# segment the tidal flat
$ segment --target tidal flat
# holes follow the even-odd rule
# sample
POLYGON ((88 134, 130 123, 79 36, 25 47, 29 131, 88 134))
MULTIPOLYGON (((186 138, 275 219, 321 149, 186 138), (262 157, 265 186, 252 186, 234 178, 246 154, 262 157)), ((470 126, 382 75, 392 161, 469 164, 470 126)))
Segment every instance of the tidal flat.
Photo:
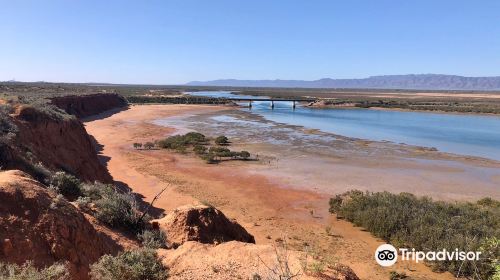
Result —
POLYGON ((244 149, 259 156, 259 162, 246 167, 250 173, 264 175, 285 187, 303 189, 331 195, 354 189, 374 191, 409 192, 418 195, 427 195, 437 199, 450 200, 473 200, 487 196, 500 199, 500 162, 491 159, 441 152, 431 148, 384 141, 372 141, 359 139, 294 125, 290 125, 269 120, 260 115, 238 109, 228 109, 197 114, 184 115, 154 120, 154 124, 177 128, 179 133, 192 130, 204 133, 210 136, 225 135, 232 139, 234 149, 244 149))

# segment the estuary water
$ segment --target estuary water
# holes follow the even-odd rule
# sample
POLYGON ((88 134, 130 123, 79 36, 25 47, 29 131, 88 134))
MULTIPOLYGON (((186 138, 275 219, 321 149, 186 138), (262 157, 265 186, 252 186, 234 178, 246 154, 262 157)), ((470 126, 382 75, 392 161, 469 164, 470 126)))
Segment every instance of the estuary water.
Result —
MULTIPOLYGON (((500 116, 469 115, 419 112, 412 112, 364 109, 318 109, 298 106, 293 110, 291 102, 276 102, 272 110, 269 102, 254 101, 251 109, 243 109, 259 115, 271 121, 314 129, 349 137, 378 141, 383 141, 435 148, 440 151, 463 155, 477 156, 496 160, 500 160, 500 116)), ((188 93, 191 95, 232 98, 263 98, 254 96, 237 95, 227 91, 201 91, 188 93)))

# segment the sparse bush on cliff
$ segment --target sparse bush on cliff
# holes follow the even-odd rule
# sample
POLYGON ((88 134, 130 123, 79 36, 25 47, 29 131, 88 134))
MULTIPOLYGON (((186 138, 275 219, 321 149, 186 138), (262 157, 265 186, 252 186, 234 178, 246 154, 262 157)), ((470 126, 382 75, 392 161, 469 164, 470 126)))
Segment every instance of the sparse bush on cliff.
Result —
POLYGON ((24 264, 20 266, 15 264, 8 264, 0 262, 0 279, 5 280, 66 280, 70 279, 69 272, 65 264, 56 263, 50 266, 43 269, 38 269, 34 267, 32 263, 28 261, 24 264))
POLYGON ((127 229, 133 232, 141 232, 150 218, 149 216, 140 211, 137 200, 132 193, 123 193, 119 192, 112 187, 108 187, 100 194, 101 198, 95 201, 95 204, 97 211, 95 215, 97 219, 113 227, 119 227, 127 229))
POLYGON ((142 233, 138 234, 138 238, 141 242, 144 247, 153 249, 166 248, 167 246, 167 237, 165 233, 163 231, 159 230, 144 230, 142 233))
MULTIPOLYGON (((338 195, 330 200, 330 211, 335 213, 358 226, 362 226, 375 235, 389 242, 397 247, 413 248, 425 251, 446 249, 452 251, 456 249, 468 251, 477 251, 491 238, 500 236, 500 202, 490 199, 482 199, 476 203, 448 202, 434 201, 427 197, 419 198, 409 193, 393 194, 387 192, 371 193, 364 193, 360 191, 351 191, 342 195, 338 195)), ((474 264, 467 262, 462 264, 462 261, 443 261, 431 263, 433 269, 440 271, 449 271, 456 274, 460 270, 462 275, 469 276, 475 274, 476 267, 483 279, 489 279, 494 273, 493 259, 500 254, 500 246, 496 246, 494 250, 484 251, 479 261, 474 264)))
POLYGON ((126 251, 121 253, 115 257, 110 255, 105 255, 100 258, 98 262, 94 263, 91 267, 90 277, 94 280, 120 280, 124 279, 131 280, 162 280, 168 278, 168 270, 162 263, 155 250, 149 249, 137 249, 139 250, 126 251))
POLYGON ((225 136, 221 135, 223 136, 219 136, 214 139, 215 144, 220 145, 225 145, 229 144, 229 139, 225 136))
POLYGON ((57 189, 59 193, 60 193, 70 200, 74 200, 83 194, 80 188, 81 182, 74 176, 66 173, 62 171, 60 171, 53 174, 50 178, 50 185, 57 189))

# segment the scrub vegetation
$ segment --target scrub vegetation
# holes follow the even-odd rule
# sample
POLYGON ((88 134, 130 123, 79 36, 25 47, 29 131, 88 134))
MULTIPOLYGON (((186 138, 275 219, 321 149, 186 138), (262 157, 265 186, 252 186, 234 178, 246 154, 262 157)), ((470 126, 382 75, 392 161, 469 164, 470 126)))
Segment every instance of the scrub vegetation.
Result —
MULTIPOLYGON (((231 143, 227 137, 223 135, 217 137, 213 139, 211 139, 200 133, 196 132, 190 132, 183 135, 175 135, 155 142, 153 147, 148 149, 157 148, 173 150, 180 153, 187 153, 192 152, 208 163, 218 163, 227 160, 251 160, 251 154, 247 151, 231 151, 227 146, 231 143)), ((135 150, 145 146, 147 144, 137 143, 132 143, 135 150)))
POLYGON ((482 251, 481 258, 477 262, 443 261, 428 263, 435 271, 449 271, 457 275, 475 277, 479 276, 483 279, 489 279, 498 273, 498 256, 500 256, 500 202, 489 198, 482 199, 474 203, 470 202, 449 202, 435 201, 427 197, 417 197, 409 193, 393 194, 387 192, 367 193, 354 190, 330 199, 330 212, 353 223, 357 226, 363 227, 370 232, 397 247, 404 248, 414 248, 420 251, 438 251, 444 249, 454 252, 456 248, 463 251, 482 251))

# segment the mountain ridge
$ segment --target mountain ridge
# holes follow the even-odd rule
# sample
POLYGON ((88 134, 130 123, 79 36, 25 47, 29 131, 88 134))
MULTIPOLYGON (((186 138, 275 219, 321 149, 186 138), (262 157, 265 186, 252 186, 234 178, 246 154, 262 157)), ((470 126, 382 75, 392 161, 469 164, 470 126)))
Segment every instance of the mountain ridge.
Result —
POLYGON ((385 75, 371 76, 367 78, 351 79, 342 79, 324 78, 310 81, 304 80, 284 80, 280 79, 270 80, 251 80, 223 79, 208 81, 192 81, 185 84, 191 86, 223 86, 246 87, 279 87, 302 88, 361 88, 384 89, 424 89, 447 90, 500 90, 500 76, 482 77, 470 77, 454 75, 434 74, 409 74, 405 75, 385 75))

